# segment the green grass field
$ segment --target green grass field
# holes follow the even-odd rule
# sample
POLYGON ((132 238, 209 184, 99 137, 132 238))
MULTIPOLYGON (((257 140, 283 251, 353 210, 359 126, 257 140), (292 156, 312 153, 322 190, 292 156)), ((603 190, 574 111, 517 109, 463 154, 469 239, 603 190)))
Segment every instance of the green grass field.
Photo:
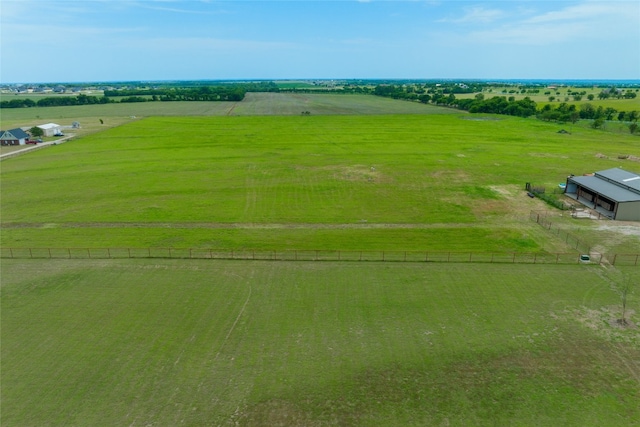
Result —
MULTIPOLYGON (((1 309, 2 333, 2 408, 0 423, 4 426, 188 425, 307 426, 336 425, 423 426, 427 425, 630 426, 640 421, 640 338, 637 329, 619 329, 608 324, 619 315, 620 299, 612 287, 617 277, 597 266, 502 266, 482 265, 214 261, 190 260, 6 260, 2 261, 1 309)), ((625 271, 637 283, 638 268, 625 271)), ((637 309, 638 293, 629 301, 637 309)))
MULTIPOLYGON (((1 426, 295 426, 631 426, 640 424, 640 356, 638 268, 589 265, 552 265, 415 262, 243 261, 181 259, 0 259, 1 426), (635 285, 628 299, 627 317, 635 326, 621 329, 614 321, 621 316, 620 287, 626 281, 635 285)), ((371 96, 251 94, 241 103, 159 103, 2 110, 2 129, 50 122, 83 124, 73 141, 1 161, 0 243, 4 257, 8 248, 82 248, 183 248, 354 251, 577 252, 560 237, 528 220, 530 210, 545 211, 553 221, 604 253, 637 253, 640 243, 637 224, 573 220, 523 192, 526 181, 552 190, 569 175, 620 166, 638 173, 639 163, 617 157, 640 152, 638 137, 575 127, 570 135, 557 133, 565 125, 501 116, 472 115, 453 110, 371 96)))
POLYGON ((620 161, 616 156, 638 152, 638 139, 628 135, 610 135, 603 146, 602 132, 579 128, 571 135, 558 134, 558 125, 526 119, 449 114, 445 115, 361 115, 213 117, 152 117, 2 162, 2 245, 8 247, 171 247, 283 249, 393 250, 563 251, 567 249, 527 219, 530 209, 547 209, 541 201, 528 199, 523 191, 526 181, 554 188, 570 173, 580 174, 622 165, 636 171, 637 163, 620 161))
POLYGON ((309 94, 248 93, 242 102, 173 102, 119 103, 99 105, 3 109, 0 118, 0 129, 10 129, 16 127, 30 127, 49 122, 55 122, 61 125, 70 125, 75 121, 80 121, 83 130, 90 129, 95 132, 131 121, 131 117, 138 118, 164 116, 193 116, 300 115, 304 111, 308 111, 313 115, 355 115, 388 114, 460 114, 456 110, 365 95, 309 94), (102 117, 104 124, 98 122, 102 117))

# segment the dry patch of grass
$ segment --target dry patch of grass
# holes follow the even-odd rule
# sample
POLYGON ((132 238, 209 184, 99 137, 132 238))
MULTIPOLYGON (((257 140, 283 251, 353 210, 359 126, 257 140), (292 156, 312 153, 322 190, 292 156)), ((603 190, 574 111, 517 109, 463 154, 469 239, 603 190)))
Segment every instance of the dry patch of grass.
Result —
POLYGON ((633 319, 636 314, 635 310, 627 309, 626 316, 628 325, 624 326, 616 321, 621 318, 621 306, 607 306, 596 309, 588 308, 583 306, 569 310, 555 317, 575 320, 582 325, 608 341, 628 344, 632 347, 640 350, 640 331, 633 319))

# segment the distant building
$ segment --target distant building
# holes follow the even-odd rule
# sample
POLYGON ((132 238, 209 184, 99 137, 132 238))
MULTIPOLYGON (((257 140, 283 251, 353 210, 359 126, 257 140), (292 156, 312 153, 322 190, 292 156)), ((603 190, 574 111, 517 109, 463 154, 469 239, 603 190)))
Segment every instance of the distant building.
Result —
POLYGON ((26 141, 29 139, 29 135, 26 132, 19 128, 4 131, 0 131, 0 144, 4 146, 15 145, 26 145, 26 141))
POLYGON ((49 123, 47 124, 36 126, 44 131, 44 136, 49 137, 62 132, 62 129, 60 125, 53 123, 49 123))
POLYGON ((564 193, 586 206, 614 220, 640 221, 640 175, 617 168, 613 168, 585 176, 568 176, 564 193))

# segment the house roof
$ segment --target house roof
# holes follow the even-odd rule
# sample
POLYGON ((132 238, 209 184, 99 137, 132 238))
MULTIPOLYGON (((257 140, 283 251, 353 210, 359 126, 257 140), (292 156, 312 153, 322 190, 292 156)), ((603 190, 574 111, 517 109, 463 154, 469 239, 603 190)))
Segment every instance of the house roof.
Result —
POLYGON ((640 201, 640 177, 636 174, 616 168, 598 172, 593 176, 578 176, 570 178, 570 180, 582 186, 611 199, 616 202, 627 202, 640 201))
POLYGON ((47 124, 39 125, 38 127, 45 130, 47 129, 51 129, 55 128, 60 127, 60 125, 53 123, 49 123, 47 124))
POLYGON ((8 133, 17 139, 27 139, 30 137, 29 136, 26 132, 19 128, 14 128, 16 129, 12 129, 5 131, 0 131, 0 137, 6 138, 9 136, 5 134, 8 133))

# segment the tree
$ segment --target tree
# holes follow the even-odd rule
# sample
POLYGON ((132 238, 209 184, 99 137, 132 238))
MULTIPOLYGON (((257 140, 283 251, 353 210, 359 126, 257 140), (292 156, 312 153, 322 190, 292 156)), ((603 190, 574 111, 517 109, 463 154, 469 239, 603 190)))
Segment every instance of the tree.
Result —
POLYGON ((601 128, 604 124, 604 118, 600 117, 599 117, 595 119, 592 124, 591 123, 592 128, 597 129, 601 128))
POLYGON ((627 278, 628 279, 623 279, 623 283, 619 286, 619 292, 621 299, 621 318, 617 319, 617 323, 623 326, 628 326, 629 324, 626 316, 627 312, 627 307, 628 297, 631 292, 632 294, 632 289, 631 280, 627 278))
POLYGON ((631 134, 635 134, 638 130, 639 125, 638 124, 637 122, 631 122, 628 127, 631 134))
POLYGON ((589 103, 585 103, 580 106, 580 118, 585 119, 591 119, 595 118, 596 110, 593 106, 593 105, 589 103))
POLYGON ((35 126, 31 128, 30 127, 29 131, 32 137, 42 137, 44 134, 44 130, 39 127, 35 126))
POLYGON ((574 124, 578 121, 580 117, 578 112, 576 111, 572 111, 570 114, 569 119, 572 124, 574 124))
POLYGON ((587 94, 587 99, 590 101, 594 100, 595 97, 594 94, 589 94, 588 96, 587 94))
POLYGON ((606 118, 606 120, 610 120, 609 121, 613 120, 614 115, 617 113, 617 110, 610 107, 608 107, 604 110, 604 114, 606 118))

